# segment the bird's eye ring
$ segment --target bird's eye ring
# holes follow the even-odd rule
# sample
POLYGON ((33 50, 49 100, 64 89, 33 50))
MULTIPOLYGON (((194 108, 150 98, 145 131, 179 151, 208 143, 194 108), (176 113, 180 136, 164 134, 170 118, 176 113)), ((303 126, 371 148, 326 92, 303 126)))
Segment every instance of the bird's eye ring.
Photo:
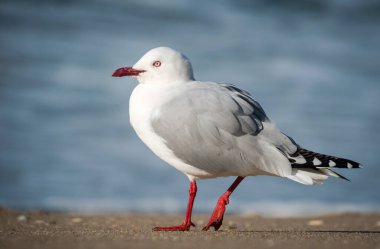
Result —
POLYGON ((153 64, 153 66, 158 67, 162 66, 161 65, 161 62, 159 61, 155 61, 153 64))

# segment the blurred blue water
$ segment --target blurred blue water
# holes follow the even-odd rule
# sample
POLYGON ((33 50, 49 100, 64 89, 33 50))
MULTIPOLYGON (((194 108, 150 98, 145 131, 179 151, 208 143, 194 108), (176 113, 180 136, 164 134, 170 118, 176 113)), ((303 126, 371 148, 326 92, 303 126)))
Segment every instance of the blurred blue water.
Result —
MULTIPOLYGON (((20 1, 2 0, 0 6, 0 205, 11 208, 35 208, 86 211, 180 211, 185 208, 188 184, 187 178, 154 156, 138 139, 129 125, 128 116, 128 98, 136 83, 133 79, 116 79, 109 77, 115 68, 134 64, 148 49, 163 45, 170 46, 183 52, 192 60, 196 79, 233 83, 250 92, 263 106, 270 117, 277 122, 278 126, 304 147, 320 152, 349 158, 360 162, 366 167, 362 170, 342 171, 353 182, 331 179, 322 186, 308 187, 280 178, 258 177, 246 179, 232 196, 229 211, 240 212, 256 212, 279 215, 328 212, 380 210, 380 168, 377 163, 380 152, 380 33, 378 29, 380 21, 380 4, 376 1, 303 0, 293 1, 237 1, 227 0, 215 2, 196 1, 151 1, 85 1, 20 1)), ((217 198, 232 183, 233 177, 199 182, 195 211, 210 212, 217 198)))

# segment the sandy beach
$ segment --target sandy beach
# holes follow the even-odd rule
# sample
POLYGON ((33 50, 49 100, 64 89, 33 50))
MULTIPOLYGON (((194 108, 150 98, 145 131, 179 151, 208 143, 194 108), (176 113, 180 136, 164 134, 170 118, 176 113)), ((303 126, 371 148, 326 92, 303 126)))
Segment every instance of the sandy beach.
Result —
POLYGON ((208 215, 195 215, 193 220, 197 227, 188 232, 153 232, 151 228, 158 225, 172 225, 178 223, 182 220, 182 215, 154 214, 112 214, 92 215, 65 213, 53 213, 37 211, 23 212, 17 212, 1 209, 0 214, 0 248, 130 248, 167 248, 171 247, 186 248, 237 248, 320 248, 380 248, 380 214, 376 213, 360 214, 339 214, 314 217, 292 218, 272 218, 257 216, 247 216, 227 215, 224 220, 224 224, 220 230, 204 232, 200 230, 207 220, 208 215))

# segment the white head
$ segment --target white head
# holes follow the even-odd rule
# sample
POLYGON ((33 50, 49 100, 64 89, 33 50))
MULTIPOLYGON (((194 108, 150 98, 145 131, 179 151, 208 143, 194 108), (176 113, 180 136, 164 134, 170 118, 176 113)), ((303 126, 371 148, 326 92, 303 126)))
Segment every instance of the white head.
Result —
POLYGON ((140 84, 154 84, 177 83, 181 83, 194 80, 193 75, 192 67, 188 59, 182 54, 168 47, 158 47, 149 51, 132 67, 125 67, 117 69, 112 76, 117 77, 129 76, 136 77, 140 84))

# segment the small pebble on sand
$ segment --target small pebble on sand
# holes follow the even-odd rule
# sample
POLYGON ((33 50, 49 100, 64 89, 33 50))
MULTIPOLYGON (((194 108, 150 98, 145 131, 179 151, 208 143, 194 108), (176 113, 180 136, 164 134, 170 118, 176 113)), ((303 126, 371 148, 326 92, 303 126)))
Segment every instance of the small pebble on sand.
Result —
POLYGON ((72 218, 71 221, 73 223, 78 223, 82 222, 82 218, 76 217, 78 218, 72 218))
POLYGON ((18 221, 26 221, 27 219, 25 215, 19 215, 17 218, 18 221))
POLYGON ((323 220, 320 220, 317 219, 313 220, 309 220, 307 224, 310 226, 320 226, 324 224, 323 220))

